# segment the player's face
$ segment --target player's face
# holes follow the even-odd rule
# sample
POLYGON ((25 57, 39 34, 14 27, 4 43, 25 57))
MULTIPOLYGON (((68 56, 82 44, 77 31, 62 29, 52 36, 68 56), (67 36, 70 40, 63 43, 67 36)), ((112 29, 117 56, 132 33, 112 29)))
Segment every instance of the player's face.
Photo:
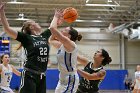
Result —
POLYGON ((93 57, 96 63, 97 61, 99 65, 100 64, 101 64, 104 58, 103 58, 102 54, 102 50, 97 50, 99 51, 96 51, 93 57))
POLYGON ((140 65, 137 66, 137 71, 140 71, 140 65))
POLYGON ((34 31, 39 33, 40 31, 41 33, 41 28, 39 24, 34 21, 29 21, 31 26, 30 25, 30 29, 32 29, 34 31))
POLYGON ((10 60, 9 55, 4 55, 2 60, 4 64, 5 63, 9 63, 10 60))

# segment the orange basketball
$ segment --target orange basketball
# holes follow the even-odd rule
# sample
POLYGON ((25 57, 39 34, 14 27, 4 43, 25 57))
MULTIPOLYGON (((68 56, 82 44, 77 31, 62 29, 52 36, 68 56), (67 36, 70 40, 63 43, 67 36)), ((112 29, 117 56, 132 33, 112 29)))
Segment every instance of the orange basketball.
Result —
POLYGON ((67 7, 69 8, 64 9, 63 13, 63 17, 66 22, 70 23, 74 22, 77 18, 78 17, 78 13, 76 9, 72 7, 67 7))

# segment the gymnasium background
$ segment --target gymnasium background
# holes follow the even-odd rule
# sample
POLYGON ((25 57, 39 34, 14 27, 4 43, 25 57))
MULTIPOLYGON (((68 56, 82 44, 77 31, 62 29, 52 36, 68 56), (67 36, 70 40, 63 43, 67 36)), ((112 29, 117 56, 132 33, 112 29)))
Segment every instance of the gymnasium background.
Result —
MULTIPOLYGON (((70 25, 77 29, 80 34, 82 34, 83 38, 80 42, 76 42, 78 46, 79 52, 82 55, 86 57, 90 60, 92 60, 93 53, 98 49, 103 48, 107 50, 112 58, 111 64, 106 66, 107 74, 105 80, 101 83, 100 90, 125 90, 124 83, 124 79, 125 75, 129 73, 129 76, 134 80, 134 73, 137 65, 140 64, 140 30, 139 25, 140 17, 139 19, 140 13, 139 9, 140 1, 138 0, 5 0, 7 2, 6 10, 6 14, 11 25, 16 31, 20 31, 22 24, 25 20, 32 19, 38 22, 43 28, 43 30, 47 28, 51 22, 54 11, 54 8, 59 8, 74 7, 78 10, 79 16, 75 22, 71 24, 66 23, 60 27, 60 29, 66 26, 70 25), (131 38, 135 32, 139 33, 137 37, 131 38), (125 24, 130 24, 127 28, 125 24), (112 28, 117 27, 115 30, 112 28), (135 24, 132 24, 131 23, 135 22, 135 24), (15 3, 10 3, 8 2, 13 2, 15 3), (17 4, 16 2, 21 2, 17 4)), ((5 52, 9 53, 11 57, 11 61, 10 63, 14 65, 17 69, 22 70, 25 59, 24 53, 23 49, 16 51, 16 49, 20 43, 8 37, 3 31, 2 27, 0 22, 0 54, 5 52)), ((51 47, 50 56, 50 62, 48 65, 48 69, 46 73, 47 75, 47 89, 54 90, 58 81, 58 74, 56 56, 56 51, 57 51, 54 47, 50 46, 51 47)), ((18 89, 20 82, 20 77, 14 76, 11 83, 11 89, 18 89)), ((78 63, 78 67, 82 69, 83 67, 78 63)))

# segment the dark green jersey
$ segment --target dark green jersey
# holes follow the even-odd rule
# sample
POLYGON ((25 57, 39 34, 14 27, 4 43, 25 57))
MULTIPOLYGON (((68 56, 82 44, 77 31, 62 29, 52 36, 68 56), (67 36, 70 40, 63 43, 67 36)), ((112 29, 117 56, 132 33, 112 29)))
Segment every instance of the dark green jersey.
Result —
POLYGON ((46 71, 48 62, 49 52, 48 38, 50 37, 51 33, 49 29, 48 29, 45 31, 40 35, 31 35, 25 34, 21 32, 18 32, 18 35, 16 40, 20 41, 25 50, 25 55, 26 53, 27 60, 24 65, 27 68, 32 69, 34 70, 43 72, 46 71))
MULTIPOLYGON (((99 85, 101 81, 102 80, 88 80, 82 77, 81 76, 80 83, 80 84, 78 88, 82 91, 85 92, 90 93, 97 92, 99 89, 99 85)), ((84 71, 85 71, 91 74, 94 73, 95 73, 103 69, 103 67, 102 67, 95 69, 92 68, 93 63, 91 62, 90 61, 84 69, 84 71)))

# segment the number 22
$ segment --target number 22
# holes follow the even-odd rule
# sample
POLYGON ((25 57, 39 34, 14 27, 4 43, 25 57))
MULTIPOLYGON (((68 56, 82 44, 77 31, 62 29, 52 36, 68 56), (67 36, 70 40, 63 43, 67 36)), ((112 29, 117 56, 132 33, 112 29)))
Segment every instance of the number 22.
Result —
POLYGON ((47 55, 47 47, 42 48, 42 47, 39 48, 40 52, 40 55, 47 55))

